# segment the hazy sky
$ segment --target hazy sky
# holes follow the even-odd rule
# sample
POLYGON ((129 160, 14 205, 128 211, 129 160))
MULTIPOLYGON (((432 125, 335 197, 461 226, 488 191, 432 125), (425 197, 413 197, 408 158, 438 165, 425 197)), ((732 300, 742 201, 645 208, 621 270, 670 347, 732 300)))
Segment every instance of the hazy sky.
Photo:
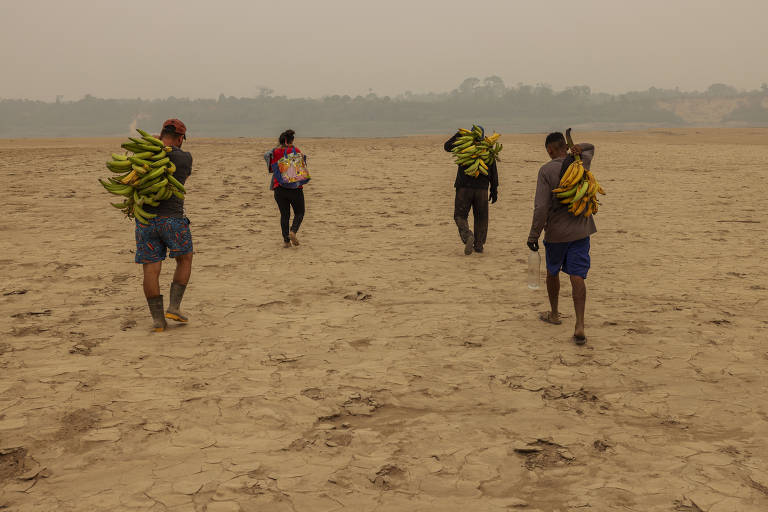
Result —
POLYGON ((78 99, 87 93, 101 97, 215 97, 219 95, 252 96, 263 86, 289 96, 320 96, 330 94, 395 94, 453 90, 465 77, 499 75, 507 83, 547 83, 558 89, 572 85, 590 85, 594 91, 619 92, 657 87, 703 90, 713 82, 725 82, 740 88, 755 89, 768 80, 768 0, 576 0, 465 0, 297 0, 292 2, 235 0, 201 1, 89 0, 0 0, 0 98, 78 99))

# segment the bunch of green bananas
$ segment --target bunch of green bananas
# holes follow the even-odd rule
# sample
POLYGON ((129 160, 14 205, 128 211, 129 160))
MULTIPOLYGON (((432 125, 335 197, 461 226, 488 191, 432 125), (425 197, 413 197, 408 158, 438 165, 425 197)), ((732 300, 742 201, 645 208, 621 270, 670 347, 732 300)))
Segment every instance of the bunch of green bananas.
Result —
POLYGON ((453 143, 452 153, 454 154, 456 164, 463 167, 465 174, 476 178, 481 174, 488 175, 488 168, 497 160, 501 160, 497 157, 503 148, 503 145, 497 142, 501 134, 495 133, 489 137, 484 136, 484 131, 479 125, 473 125, 471 130, 460 128, 458 131, 460 135, 453 143))
POLYGON ((157 215, 148 213, 142 209, 143 205, 158 206, 160 201, 169 199, 172 195, 184 200, 185 187, 173 177, 176 167, 167 155, 172 148, 164 146, 162 142, 145 131, 137 129, 142 139, 129 137, 130 142, 122 144, 121 147, 126 150, 126 154, 112 154, 112 160, 106 163, 107 168, 118 176, 99 181, 108 192, 125 197, 122 203, 110 203, 125 213, 128 218, 134 218, 138 221, 145 224, 157 215))
MULTIPOLYGON (((578 153, 574 161, 568 168, 561 178, 558 188, 554 189, 553 193, 560 203, 569 205, 568 211, 577 216, 589 217, 597 212, 600 203, 597 199, 597 193, 605 195, 605 192, 590 170, 586 170, 578 153)), ((570 137, 570 127, 566 132, 566 139, 569 147, 573 148, 573 142, 570 137)))

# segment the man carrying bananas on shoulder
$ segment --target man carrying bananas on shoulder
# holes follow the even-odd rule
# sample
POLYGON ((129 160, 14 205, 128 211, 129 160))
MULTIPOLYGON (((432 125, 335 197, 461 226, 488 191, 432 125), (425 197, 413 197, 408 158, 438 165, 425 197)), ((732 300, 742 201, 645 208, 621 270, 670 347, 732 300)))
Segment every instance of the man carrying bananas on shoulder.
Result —
POLYGON ((559 185, 563 172, 573 161, 575 156, 580 155, 584 168, 589 170, 594 154, 594 145, 586 143, 577 144, 572 147, 572 156, 568 156, 568 146, 563 133, 557 132, 548 135, 545 142, 545 148, 552 160, 539 169, 535 197, 532 224, 526 245, 533 251, 539 251, 538 240, 542 230, 545 230, 544 242, 547 273, 546 283, 551 310, 540 314, 539 318, 545 322, 557 325, 561 324, 558 307, 560 285, 559 274, 561 270, 570 276, 576 319, 573 340, 577 345, 583 345, 586 341, 584 319, 586 296, 585 280, 590 266, 590 236, 597 231, 593 216, 574 215, 569 211, 567 206, 553 199, 553 192, 559 185))
MULTIPOLYGON (((461 240, 465 247, 464 254, 471 255, 473 251, 482 254, 487 237, 489 221, 489 203, 496 203, 498 196, 498 171, 495 159, 488 167, 487 174, 479 173, 472 175, 465 173, 468 165, 458 165, 457 173, 454 185, 455 189, 454 218, 461 240), (474 233, 469 227, 468 219, 470 208, 473 212, 474 224, 474 233)), ((452 153, 455 141, 462 135, 461 129, 443 144, 445 151, 452 153)))
MULTIPOLYGON (((193 247, 189 221, 184 214, 184 200, 172 195, 169 199, 163 200, 156 206, 144 205, 144 211, 157 215, 145 224, 136 221, 136 251, 135 262, 143 265, 143 288, 153 320, 153 331, 158 332, 164 331, 167 325, 166 318, 181 322, 187 322, 188 318, 180 311, 180 305, 191 274, 193 247), (168 310, 164 311, 163 296, 160 292, 159 278, 163 261, 167 253, 176 260, 176 267, 171 285, 168 310)), ((186 126, 179 119, 169 119, 163 123, 160 139, 164 145, 172 148, 168 156, 176 168, 173 177, 183 185, 191 173, 192 155, 181 148, 186 138, 186 126)))

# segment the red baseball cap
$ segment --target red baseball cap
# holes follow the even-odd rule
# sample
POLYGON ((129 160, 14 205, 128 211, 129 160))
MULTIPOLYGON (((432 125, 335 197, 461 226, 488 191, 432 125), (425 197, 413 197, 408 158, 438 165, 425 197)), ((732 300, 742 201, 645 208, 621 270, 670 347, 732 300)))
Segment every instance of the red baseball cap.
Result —
POLYGON ((182 136, 186 139, 186 127, 184 123, 178 119, 170 119, 166 120, 163 124, 163 129, 172 128, 175 133, 182 136))

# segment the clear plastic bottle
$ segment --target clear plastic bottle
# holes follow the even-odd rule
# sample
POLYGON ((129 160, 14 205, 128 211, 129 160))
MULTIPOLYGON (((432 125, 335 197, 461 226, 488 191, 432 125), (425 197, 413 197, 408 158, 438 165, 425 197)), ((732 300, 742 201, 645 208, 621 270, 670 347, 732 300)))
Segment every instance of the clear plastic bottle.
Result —
POLYGON ((539 289, 540 273, 541 257, 539 251, 530 251, 528 259, 528 289, 539 289))

